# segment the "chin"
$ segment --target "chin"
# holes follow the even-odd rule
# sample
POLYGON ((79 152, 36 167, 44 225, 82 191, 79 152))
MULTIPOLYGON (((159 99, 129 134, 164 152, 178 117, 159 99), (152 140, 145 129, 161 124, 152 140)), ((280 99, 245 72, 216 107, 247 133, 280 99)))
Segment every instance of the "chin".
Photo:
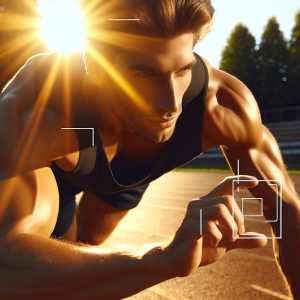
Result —
POLYGON ((140 130, 136 130, 136 131, 141 137, 149 142, 154 143, 162 143, 167 141, 172 137, 175 127, 175 126, 171 128, 170 128, 157 132, 143 131, 142 133, 140 130))

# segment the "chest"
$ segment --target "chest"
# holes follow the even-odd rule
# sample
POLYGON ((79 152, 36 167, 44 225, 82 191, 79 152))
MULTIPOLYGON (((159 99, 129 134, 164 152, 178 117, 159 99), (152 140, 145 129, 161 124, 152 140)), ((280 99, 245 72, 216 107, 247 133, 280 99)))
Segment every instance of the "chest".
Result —
MULTIPOLYGON (((149 166, 156 162, 160 155, 164 147, 164 143, 157 144, 148 142, 139 136, 135 134, 127 134, 124 136, 115 136, 108 132, 104 132, 98 131, 101 138, 102 143, 107 159, 109 163, 115 162, 123 167, 128 168, 137 169, 149 166)), ((63 157, 55 162, 60 168, 67 172, 70 172, 74 170, 78 162, 79 158, 79 152, 78 141, 74 139, 71 143, 77 144, 77 151, 68 154, 63 157)))
POLYGON ((139 168, 150 165, 156 162, 160 155, 163 149, 165 144, 161 143, 157 144, 148 142, 136 134, 129 133, 119 138, 105 135, 101 133, 101 138, 102 142, 107 158, 110 163, 115 162, 124 167, 129 167, 134 169, 139 168))

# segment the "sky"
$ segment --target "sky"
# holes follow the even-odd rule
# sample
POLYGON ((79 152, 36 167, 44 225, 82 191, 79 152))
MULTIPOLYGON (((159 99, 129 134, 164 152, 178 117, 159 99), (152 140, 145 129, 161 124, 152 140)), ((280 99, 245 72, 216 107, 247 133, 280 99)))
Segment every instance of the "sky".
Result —
POLYGON ((221 53, 227 42, 229 36, 236 24, 241 23, 247 26, 252 34, 255 38, 258 45, 260 43, 260 39, 269 18, 275 15, 280 25, 280 28, 286 39, 290 39, 292 29, 295 25, 294 19, 297 11, 300 9, 300 0, 213 0, 212 2, 216 10, 215 17, 216 21, 215 28, 203 41, 201 44, 196 45, 195 52, 196 52, 205 58, 216 68, 218 68, 221 57, 221 53))
MULTIPOLYGON (((255 36, 257 44, 260 42, 260 37, 269 18, 275 15, 280 25, 280 28, 283 32, 286 39, 290 39, 291 31, 295 24, 294 18, 296 13, 300 8, 300 0, 211 0, 216 10, 215 17, 216 21, 215 28, 204 40, 201 44, 196 45, 194 50, 209 61, 215 68, 219 67, 222 49, 226 46, 227 39, 236 24, 241 23, 249 28, 250 32, 255 36)), ((70 22, 60 22, 60 16, 64 16, 63 12, 70 11, 70 19, 73 12, 75 0, 39 0, 39 10, 44 13, 45 19, 54 28, 62 32, 64 27, 70 26, 70 22)), ((61 46, 64 43, 71 45, 66 39, 76 35, 75 30, 67 32, 66 28, 65 40, 60 41, 61 46)), ((52 28, 48 25, 48 32, 52 28)))

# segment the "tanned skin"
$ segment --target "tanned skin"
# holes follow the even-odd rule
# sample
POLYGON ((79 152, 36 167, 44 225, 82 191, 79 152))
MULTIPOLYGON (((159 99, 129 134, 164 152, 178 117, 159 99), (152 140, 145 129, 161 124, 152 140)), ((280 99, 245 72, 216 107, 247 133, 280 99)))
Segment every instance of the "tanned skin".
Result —
MULTIPOLYGON (((77 163, 79 155, 76 133, 71 130, 59 130, 63 127, 71 127, 68 118, 46 109, 41 119, 34 110, 33 84, 31 80, 32 62, 24 67, 1 95, 0 108, 0 139, 2 147, 0 155, 2 181, 0 183, 0 259, 3 263, 1 268, 0 299, 19 299, 25 296, 31 299, 122 299, 165 280, 179 276, 187 276, 200 267, 217 261, 228 251, 237 248, 258 248, 266 245, 267 239, 234 240, 231 236, 232 228, 236 234, 243 234, 244 220, 236 202, 234 206, 234 229, 232 222, 232 204, 235 200, 230 197, 233 177, 226 179, 207 195, 189 203, 185 219, 174 236, 163 244, 130 250, 114 249, 101 249, 97 246, 79 245, 60 241, 50 237, 57 219, 59 198, 57 185, 50 166, 53 160, 65 171, 72 171, 77 163), (23 138, 25 145, 30 136, 23 134, 31 121, 39 119, 39 125, 30 144, 30 154, 20 167, 20 159, 16 162, 11 160, 9 154, 16 152, 23 138), (199 234, 199 208, 203 209, 203 236, 199 234), (6 179, 18 167, 17 174, 12 178, 6 179)), ((127 51, 117 54, 112 64, 147 101, 151 109, 144 111, 122 92, 105 71, 89 55, 84 56, 88 73, 82 78, 85 100, 94 120, 102 140, 109 163, 118 155, 124 156, 130 164, 152 163, 164 148, 164 142, 171 137, 177 119, 181 112, 182 97, 191 80, 191 64, 195 59, 193 53, 193 33, 185 33, 173 39, 166 39, 154 45, 149 54, 127 51), (134 70, 132 66, 138 62, 159 71, 134 70), (168 126, 156 123, 175 118, 168 126)), ((205 60, 209 74, 209 85, 204 116, 203 139, 203 150, 220 144, 232 169, 236 174, 236 160, 241 160, 240 173, 253 175, 258 179, 277 179, 283 182, 283 239, 272 241, 278 264, 291 286, 290 292, 296 300, 300 297, 300 290, 296 282, 299 275, 300 228, 299 224, 300 216, 299 200, 286 171, 275 139, 262 124, 256 102, 249 90, 237 79, 214 68, 205 60)), ((108 229, 105 233, 92 229, 101 223, 101 215, 91 214, 104 203, 87 190, 80 202, 79 213, 64 238, 74 242, 90 242, 94 245, 100 245, 126 213, 109 206, 104 207, 104 213, 112 216, 106 220, 108 229)), ((269 186, 256 182, 254 177, 241 175, 240 179, 249 179, 254 181, 240 183, 239 188, 249 188, 253 194, 264 198, 264 213, 268 220, 274 215, 275 191, 269 186)), ((275 223, 270 223, 275 236, 280 235, 275 223)), ((245 236, 256 237, 255 233, 247 232, 245 236)))

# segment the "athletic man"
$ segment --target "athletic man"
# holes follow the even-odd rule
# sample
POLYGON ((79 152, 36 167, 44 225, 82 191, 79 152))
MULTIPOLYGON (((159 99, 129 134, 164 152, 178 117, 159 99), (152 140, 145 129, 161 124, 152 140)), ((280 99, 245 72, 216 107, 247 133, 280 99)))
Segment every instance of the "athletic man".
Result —
MULTIPOLYGON (((235 202, 234 209, 234 224, 232 224, 232 206, 235 200, 230 197, 233 177, 225 180, 206 196, 190 202, 185 218, 175 235, 163 244, 134 250, 115 249, 105 250, 91 245, 101 245, 128 211, 137 205, 149 182, 178 166, 190 161, 212 146, 221 145, 228 162, 235 173, 237 158, 241 161, 240 173, 253 175, 239 178, 253 180, 240 183, 239 188, 251 188, 254 197, 264 197, 264 214, 268 220, 274 219, 276 212, 275 189, 266 184, 259 184, 254 179, 282 180, 283 188, 283 239, 274 241, 274 252, 295 299, 300 298, 300 291, 297 282, 299 271, 300 212, 298 199, 292 183, 288 176, 275 139, 262 124, 257 105, 250 91, 237 79, 212 67, 207 61, 193 53, 194 44, 204 38, 212 22, 214 10, 209 0, 174 1, 168 0, 119 0, 113 1, 81 0, 81 8, 87 21, 87 45, 83 60, 80 54, 63 55, 56 53, 34 57, 20 70, 1 95, 0 108, 1 170, 0 195, 0 254, 1 268, 0 299, 99 299, 121 299, 170 278, 189 275, 201 266, 215 262, 227 251, 236 248, 264 247, 266 239, 235 240, 230 233, 244 234, 242 214, 235 202), (74 215, 75 195, 83 190, 78 216, 74 215), (199 208, 202 212, 203 235, 199 234, 199 208), (134 22, 109 21, 109 19, 139 19, 134 22), (72 243, 62 242, 54 237, 60 237, 72 243)), ((270 223, 274 236, 280 236, 278 223, 270 223)), ((244 236, 256 237, 255 232, 244 236)))

